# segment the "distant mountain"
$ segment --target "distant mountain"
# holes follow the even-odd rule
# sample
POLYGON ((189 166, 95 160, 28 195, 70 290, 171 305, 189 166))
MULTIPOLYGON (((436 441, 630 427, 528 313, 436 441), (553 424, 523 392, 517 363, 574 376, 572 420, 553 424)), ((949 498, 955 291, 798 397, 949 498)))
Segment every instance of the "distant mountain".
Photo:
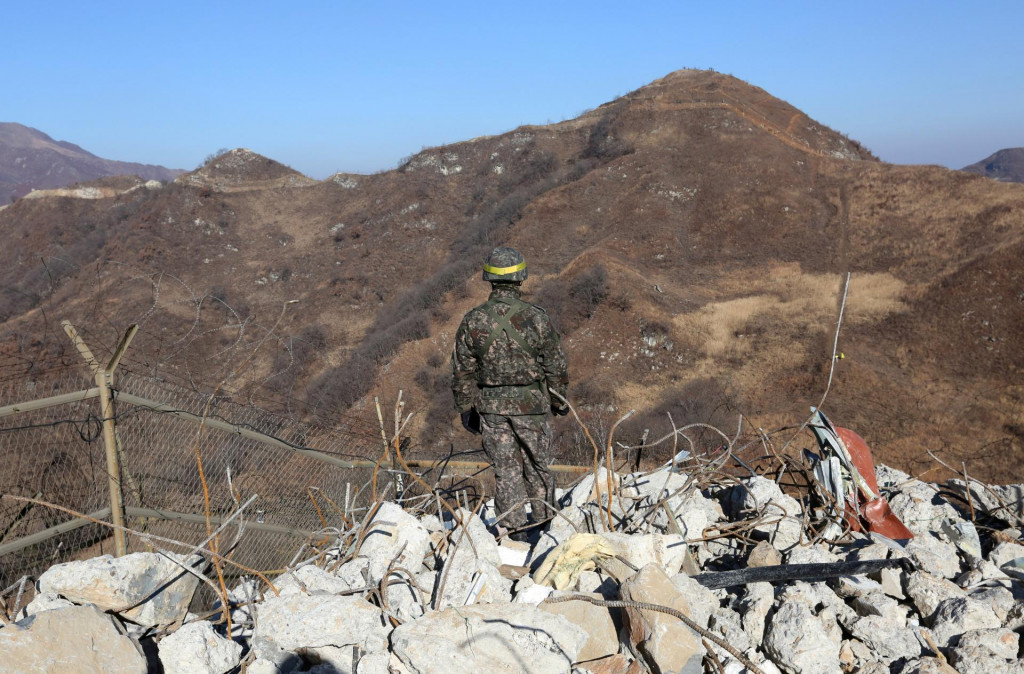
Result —
POLYGON ((978 162, 965 167, 962 170, 1004 182, 1011 182, 1024 183, 1024 147, 1003 149, 978 162))
POLYGON ((159 166, 110 160, 99 157, 69 142, 55 140, 39 130, 16 123, 0 123, 0 206, 15 198, 20 197, 35 189, 50 189, 64 187, 74 183, 94 180, 102 177, 120 175, 136 175, 146 180, 169 181, 184 171, 159 166))

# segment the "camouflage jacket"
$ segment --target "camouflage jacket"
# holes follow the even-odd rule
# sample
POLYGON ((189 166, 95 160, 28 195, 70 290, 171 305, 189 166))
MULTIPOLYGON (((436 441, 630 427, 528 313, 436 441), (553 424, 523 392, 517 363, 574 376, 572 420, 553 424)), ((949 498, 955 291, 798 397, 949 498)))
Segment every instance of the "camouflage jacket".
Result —
POLYGON ((511 415, 546 414, 552 405, 560 407, 564 404, 548 395, 549 389, 566 396, 568 381, 568 364, 560 343, 560 338, 546 313, 541 309, 520 299, 520 291, 516 287, 495 286, 488 301, 467 313, 457 331, 452 359, 453 389, 456 407, 460 413, 475 406, 478 412, 511 415))

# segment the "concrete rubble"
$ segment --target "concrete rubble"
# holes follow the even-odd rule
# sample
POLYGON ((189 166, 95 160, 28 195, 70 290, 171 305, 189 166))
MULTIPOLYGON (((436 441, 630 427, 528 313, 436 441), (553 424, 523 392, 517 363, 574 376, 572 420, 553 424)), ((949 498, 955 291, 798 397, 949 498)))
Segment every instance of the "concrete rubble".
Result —
POLYGON ((565 672, 575 674, 629 674, 654 673, 877 674, 1024 672, 1021 641, 1024 626, 1024 541, 1021 536, 1021 485, 991 487, 952 481, 943 486, 922 482, 880 465, 877 482, 915 538, 898 543, 852 531, 835 541, 820 537, 822 515, 811 494, 794 493, 763 475, 704 483, 664 467, 651 473, 589 475, 561 493, 558 515, 533 531, 527 544, 511 541, 489 502, 447 510, 431 497, 429 508, 380 501, 329 546, 297 555, 291 567, 267 584, 252 576, 234 577, 227 597, 232 624, 230 633, 218 604, 200 606, 194 599, 201 575, 215 579, 202 556, 168 558, 158 553, 135 553, 119 559, 108 556, 56 565, 37 578, 34 595, 0 622, 0 672, 63 671, 251 673, 450 674, 457 672, 565 672), (906 560, 876 573, 743 584, 711 590, 698 573, 824 563, 906 560))

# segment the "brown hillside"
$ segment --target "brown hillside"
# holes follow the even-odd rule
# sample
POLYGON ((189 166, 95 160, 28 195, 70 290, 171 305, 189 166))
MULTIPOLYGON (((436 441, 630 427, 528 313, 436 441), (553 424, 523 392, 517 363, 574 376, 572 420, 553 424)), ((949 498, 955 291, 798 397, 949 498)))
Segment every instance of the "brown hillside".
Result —
MULTIPOLYGON (((57 349, 62 335, 44 327, 60 317, 89 323, 109 346, 125 323, 143 321, 134 351, 154 370, 215 384, 240 347, 275 323, 275 353, 262 353, 248 370, 268 405, 291 396, 309 403, 308 413, 370 415, 365 402, 402 388, 418 416, 412 429, 423 449, 469 448, 474 441, 454 429, 446 380, 451 337, 463 312, 486 297, 486 285, 477 280, 480 261, 499 242, 520 247, 530 263, 527 291, 560 321, 571 361, 572 396, 587 414, 606 425, 632 406, 645 413, 623 426, 623 440, 668 428, 667 410, 678 424, 708 419, 734 430, 738 412, 748 421, 745 431, 798 424, 825 390, 843 278, 852 273, 833 382, 825 406, 833 418, 866 437, 882 460, 913 471, 926 450, 943 450, 956 466, 962 457, 977 475, 1000 481, 1022 480, 1022 281, 1018 264, 1024 231, 1024 188, 934 167, 883 165, 863 148, 754 86, 714 72, 680 71, 570 121, 424 150, 393 171, 368 176, 341 174, 317 183, 248 151, 232 151, 160 190, 137 190, 93 201, 65 197, 18 201, 0 213, 10 243, 0 254, 8 350, 57 349)), ((566 425, 559 451, 571 451, 572 429, 566 425)))

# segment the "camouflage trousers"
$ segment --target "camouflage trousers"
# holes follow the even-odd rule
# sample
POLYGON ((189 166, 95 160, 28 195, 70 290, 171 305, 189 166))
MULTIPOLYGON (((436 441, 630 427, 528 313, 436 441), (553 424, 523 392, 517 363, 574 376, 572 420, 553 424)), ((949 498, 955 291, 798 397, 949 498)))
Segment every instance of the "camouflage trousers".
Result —
MULTIPOLYGON (((498 513, 504 513, 527 498, 538 499, 550 504, 554 504, 554 484, 550 470, 552 437, 551 420, 550 414, 509 416, 496 414, 482 414, 482 440, 483 448, 494 470, 496 483, 495 507, 498 513)), ((503 520, 501 524, 513 529, 527 525, 526 510, 521 506, 503 520)), ((531 510, 541 519, 547 516, 543 504, 531 503, 531 510)))

